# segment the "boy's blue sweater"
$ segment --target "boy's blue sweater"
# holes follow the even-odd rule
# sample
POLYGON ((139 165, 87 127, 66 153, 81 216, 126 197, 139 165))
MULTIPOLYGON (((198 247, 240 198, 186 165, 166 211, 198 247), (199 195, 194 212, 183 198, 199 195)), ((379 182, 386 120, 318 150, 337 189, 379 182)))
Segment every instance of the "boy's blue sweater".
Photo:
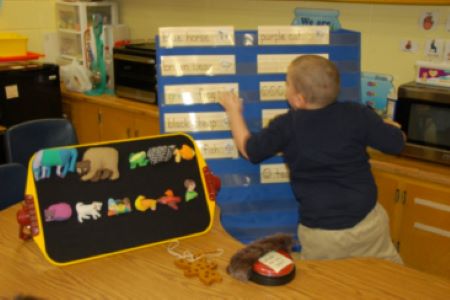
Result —
POLYGON ((289 168, 292 188, 300 206, 301 223, 306 226, 314 228, 333 229, 340 229, 352 227, 364 218, 376 204, 377 190, 370 170, 369 157, 366 150, 367 146, 392 154, 400 153, 404 145, 402 133, 398 128, 384 123, 382 119, 368 107, 356 103, 344 102, 337 102, 323 108, 314 110, 291 110, 287 113, 274 118, 267 127, 260 132, 252 134, 247 143, 246 148, 250 161, 257 163, 280 152, 284 153, 284 158, 289 168))

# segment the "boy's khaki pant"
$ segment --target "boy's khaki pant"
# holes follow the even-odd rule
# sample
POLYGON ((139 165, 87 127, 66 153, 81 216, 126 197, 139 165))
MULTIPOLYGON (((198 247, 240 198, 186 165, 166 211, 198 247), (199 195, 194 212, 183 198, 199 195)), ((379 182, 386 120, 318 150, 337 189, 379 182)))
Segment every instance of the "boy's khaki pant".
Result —
POLYGON ((375 257, 384 259, 403 264, 403 262, 392 243, 389 228, 389 221, 387 213, 381 205, 377 203, 374 209, 360 222, 353 227, 348 229, 338 230, 328 230, 312 228, 307 227, 300 224, 298 228, 298 235, 302 248, 301 259, 338 259, 352 257, 375 257))

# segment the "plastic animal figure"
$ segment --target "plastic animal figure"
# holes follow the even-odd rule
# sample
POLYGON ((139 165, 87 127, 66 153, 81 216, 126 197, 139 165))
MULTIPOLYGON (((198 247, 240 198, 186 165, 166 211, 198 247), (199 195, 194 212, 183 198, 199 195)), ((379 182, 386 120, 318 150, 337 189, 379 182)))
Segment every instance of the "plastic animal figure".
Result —
POLYGON ((181 148, 175 150, 175 160, 177 163, 181 162, 182 158, 184 160, 191 160, 194 158, 195 154, 195 153, 194 149, 189 146, 185 144, 184 143, 181 147, 181 148))
POLYGON ((140 195, 136 198, 135 203, 135 208, 138 210, 143 212, 149 209, 150 209, 153 211, 155 211, 157 206, 158 201, 154 199, 146 198, 145 196, 141 195, 140 195))
POLYGON ((174 157, 174 152, 176 148, 175 145, 165 145, 161 146, 158 146, 149 148, 147 152, 148 159, 150 160, 151 165, 155 165, 162 162, 166 162, 172 159, 173 155, 174 157))
POLYGON ((108 201, 108 216, 112 216, 126 213, 131 212, 131 208, 130 201, 128 197, 126 197, 122 199, 117 199, 109 198, 108 201))
POLYGON ((64 221, 69 219, 72 215, 72 209, 70 205, 64 202, 60 202, 60 203, 53 204, 48 207, 48 208, 44 210, 45 220, 46 222, 55 221, 64 221))
POLYGON ((149 162, 149 160, 147 159, 145 151, 139 151, 141 152, 134 153, 130 153, 129 157, 130 169, 135 169, 137 166, 142 167, 146 167, 149 162))
POLYGON ((115 148, 109 147, 93 147, 95 148, 90 148, 84 153, 82 161, 77 163, 77 171, 81 178, 82 181, 87 181, 89 180, 94 182, 103 179, 115 180, 119 178, 119 172, 118 168, 119 156, 118 152, 115 148))
POLYGON ((34 176, 36 181, 45 178, 49 178, 51 175, 51 168, 56 166, 56 173, 58 177, 64 178, 68 172, 74 172, 75 170, 76 161, 78 154, 77 150, 72 148, 73 149, 53 149, 41 150, 37 152, 33 160, 32 165, 34 176))
POLYGON ((157 200, 158 203, 167 205, 173 209, 178 211, 178 207, 177 203, 181 202, 181 198, 177 196, 174 196, 173 191, 169 189, 167 191, 166 189, 165 195, 161 197, 157 200))
POLYGON ((95 220, 101 217, 100 211, 103 203, 98 201, 95 201, 90 204, 85 204, 81 202, 76 203, 76 208, 78 216, 78 221, 79 223, 83 223, 84 219, 90 219, 91 217, 95 220))

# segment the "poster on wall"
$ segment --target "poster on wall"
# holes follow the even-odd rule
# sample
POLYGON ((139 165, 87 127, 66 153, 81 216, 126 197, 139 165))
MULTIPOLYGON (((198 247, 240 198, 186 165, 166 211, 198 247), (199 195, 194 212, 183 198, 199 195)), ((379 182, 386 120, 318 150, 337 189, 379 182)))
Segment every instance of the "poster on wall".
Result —
POLYGON ((418 44, 417 41, 410 39, 402 39, 400 42, 400 47, 401 51, 412 53, 416 53, 418 48, 418 44))
POLYGON ((444 40, 440 39, 430 39, 425 41, 425 54, 429 57, 431 57, 440 58, 444 50, 444 40))
POLYGON ((434 12, 424 12, 421 16, 420 18, 419 25, 420 28, 425 31, 433 31, 438 23, 438 13, 434 12))

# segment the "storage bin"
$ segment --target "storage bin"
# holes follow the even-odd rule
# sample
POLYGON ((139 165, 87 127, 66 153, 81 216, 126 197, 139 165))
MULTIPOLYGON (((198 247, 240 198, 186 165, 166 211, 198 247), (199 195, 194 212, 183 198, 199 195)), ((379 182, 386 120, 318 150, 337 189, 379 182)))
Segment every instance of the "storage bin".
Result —
POLYGON ((439 86, 450 87, 450 64, 446 63, 439 63, 431 62, 419 61, 416 63, 417 67, 417 71, 416 82, 423 84, 439 86))
POLYGON ((103 25, 118 25, 118 7, 116 2, 107 1, 85 2, 78 1, 72 2, 57 0, 56 5, 57 27, 59 35, 60 53, 60 59, 70 61, 74 59, 78 60, 80 64, 89 67, 95 53, 91 53, 93 48, 90 44, 94 38, 89 36, 92 25, 94 15, 101 15, 102 19, 103 25))
POLYGON ((28 41, 27 37, 21 35, 16 33, 0 33, 0 57, 17 56, 23 56, 27 54, 27 41, 28 41))

